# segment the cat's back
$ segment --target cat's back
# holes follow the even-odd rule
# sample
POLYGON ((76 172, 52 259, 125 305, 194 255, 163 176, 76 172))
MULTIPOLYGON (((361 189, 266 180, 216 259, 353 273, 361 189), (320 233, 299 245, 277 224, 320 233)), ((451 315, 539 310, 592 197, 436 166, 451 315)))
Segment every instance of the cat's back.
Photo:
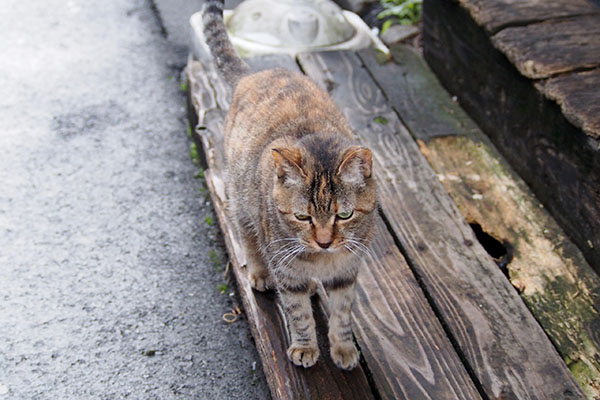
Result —
POLYGON ((326 92, 307 77, 299 73, 280 68, 276 68, 244 76, 236 86, 227 120, 225 133, 228 158, 243 159, 258 157, 268 144, 282 137, 297 139, 304 135, 312 133, 332 133, 352 137, 351 131, 342 115, 326 92))

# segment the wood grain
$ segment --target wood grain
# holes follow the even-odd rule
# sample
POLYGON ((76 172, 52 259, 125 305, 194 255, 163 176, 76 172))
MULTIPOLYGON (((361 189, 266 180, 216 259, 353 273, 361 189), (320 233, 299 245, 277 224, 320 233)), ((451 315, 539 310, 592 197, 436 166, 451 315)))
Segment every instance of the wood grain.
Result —
POLYGON ((461 131, 459 127, 472 125, 464 122, 465 114, 443 89, 421 58, 409 47, 397 46, 391 49, 394 61, 380 65, 370 49, 358 53, 373 78, 383 90, 391 104, 416 138, 421 150, 467 221, 479 224, 484 231, 506 245, 513 259, 506 267, 511 282, 520 292, 527 305, 557 348, 589 398, 600 398, 600 336, 592 333, 600 328, 600 279, 587 262, 580 251, 567 237, 545 208, 541 207, 527 186, 502 157, 481 131, 476 128, 461 131), (401 76, 396 86, 390 80, 401 76), (456 127, 452 134, 439 135, 444 132, 449 132, 456 127), (441 130, 439 121, 443 118, 444 124, 441 130), (427 107, 428 99, 436 99, 427 107))
POLYGON ((378 85, 386 95, 390 104, 399 115, 403 123, 415 135, 423 140, 427 140, 434 137, 450 135, 460 133, 466 135, 475 134, 480 130, 477 126, 462 109, 457 102, 450 99, 446 92, 439 90, 440 85, 432 71, 424 67, 424 63, 412 48, 405 46, 395 46, 390 48, 395 62, 380 63, 371 48, 357 52, 361 60, 374 76, 378 85))
POLYGON ((495 33, 504 27, 511 26, 520 26, 536 22, 544 21, 550 19, 556 19, 572 17, 576 16, 596 14, 600 13, 600 8, 587 0, 496 0, 459 0, 460 4, 467 9, 468 9, 474 19, 489 32, 495 33))
POLYGON ((519 27, 507 28, 492 36, 492 42, 498 49, 504 53, 524 76, 533 79, 546 78, 560 73, 600 66, 600 14, 596 15, 582 16, 564 20, 556 20, 519 27))
POLYGON ((504 55, 491 44, 489 34, 473 20, 469 13, 457 4, 446 0, 426 0, 424 4, 423 25, 423 53, 427 62, 445 88, 452 94, 491 140, 579 248, 596 272, 600 273, 600 168, 600 141, 569 122, 558 104, 536 89, 533 81, 522 76, 504 55))
POLYGON ((363 261, 357 287, 357 297, 353 312, 355 334, 382 399, 429 399, 433 400, 476 399, 480 396, 427 301, 415 278, 388 231, 382 219, 378 218, 375 237, 371 246, 372 255, 363 261))
POLYGON ((549 98, 557 102, 560 106, 563 113, 572 124, 582 129, 590 137, 600 140, 600 97, 599 93, 600 83, 600 68, 589 71, 571 73, 541 81, 536 83, 536 87, 549 98))
POLYGON ((488 397, 507 399, 565 399, 584 398, 583 393, 541 328, 491 258, 477 242, 473 232, 439 182, 434 172, 420 153, 417 146, 354 53, 330 52, 314 54, 304 54, 299 57, 303 69, 322 86, 330 88, 330 93, 347 118, 362 142, 373 150, 375 175, 379 185, 381 205, 411 264, 426 288, 438 312, 488 397))
MULTIPOLYGON (((380 219, 377 232, 378 236, 373 249, 374 257, 364 261, 360 277, 354 314, 354 327, 361 349, 377 387, 381 399, 479 399, 479 395, 456 354, 407 265, 380 219)), ((269 307, 269 301, 249 289, 243 271, 235 274, 239 285, 244 288, 242 298, 249 303, 245 310, 251 310, 251 321, 256 321, 256 341, 261 354, 269 354, 278 348, 286 349, 282 339, 286 335, 276 329, 281 326, 281 317, 269 307)), ((281 362, 284 353, 275 358, 264 361, 273 392, 288 395, 299 392, 306 386, 313 392, 308 383, 312 379, 322 379, 319 372, 309 378, 290 374, 281 362), (289 392, 281 391, 291 385, 283 385, 280 376, 287 376, 289 381, 295 384, 289 392)), ((222 160, 218 157, 220 141, 213 138, 213 132, 220 132, 222 114, 210 109, 216 107, 213 97, 202 96, 206 104, 198 106, 211 118, 205 119, 202 133, 209 160, 215 171, 223 167, 222 160)), ((222 182, 209 171, 207 176, 211 186, 211 193, 222 227, 229 225, 220 199, 225 196, 222 182)), ((210 80, 213 86, 219 87, 214 77, 201 70, 194 72, 197 81, 203 81, 204 85, 197 87, 192 84, 192 93, 201 93, 210 80)), ((237 254, 236 259, 244 257, 233 232, 223 228, 231 254, 237 254)), ((316 319, 318 326, 325 326, 325 319, 323 315, 316 319)), ((270 58, 263 65, 277 65, 277 61, 270 58)), ((322 357, 328 357, 328 350, 322 348, 322 357)), ((326 337, 319 337, 320 344, 326 343, 326 337)), ((255 61, 250 61, 251 66, 260 67, 255 61)), ((290 365, 295 373, 296 368, 290 365)))
POLYGON ((199 126, 195 129, 201 136, 209 169, 206 172, 207 182, 219 222, 224 235, 239 293, 243 303, 273 398, 280 399, 372 399, 373 395, 364 373, 360 367, 350 372, 343 371, 334 366, 329 357, 326 338, 326 318, 319 309, 315 310, 322 356, 314 367, 307 369, 294 366, 287 358, 286 353, 288 339, 284 322, 273 295, 257 293, 252 290, 244 269, 244 254, 227 215, 223 180, 222 137, 223 118, 228 107, 229 89, 211 67, 192 61, 188 66, 187 71, 193 103, 197 111, 199 126))
POLYGON ((512 258, 506 267, 511 282, 520 292, 528 307, 544 329, 590 399, 600 398, 600 336, 592 333, 600 327, 600 280, 585 260, 581 252, 565 235, 545 209, 539 207, 539 203, 528 190, 526 186, 497 154, 487 146, 457 135, 433 139, 428 142, 419 141, 420 148, 442 181, 444 186, 469 222, 479 224, 485 232, 503 243, 512 258))

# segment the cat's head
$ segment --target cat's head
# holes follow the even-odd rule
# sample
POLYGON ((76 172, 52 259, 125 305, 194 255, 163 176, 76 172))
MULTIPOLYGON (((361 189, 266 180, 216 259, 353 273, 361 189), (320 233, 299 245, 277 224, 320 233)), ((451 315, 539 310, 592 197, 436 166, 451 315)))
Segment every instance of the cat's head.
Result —
POLYGON ((279 212, 279 217, 285 227, 287 237, 297 239, 306 247, 306 251, 313 252, 358 251, 370 240, 373 225, 374 211, 377 206, 375 182, 372 173, 372 154, 369 149, 355 145, 343 137, 317 134, 305 137, 296 144, 272 149, 274 176, 273 200, 279 212))

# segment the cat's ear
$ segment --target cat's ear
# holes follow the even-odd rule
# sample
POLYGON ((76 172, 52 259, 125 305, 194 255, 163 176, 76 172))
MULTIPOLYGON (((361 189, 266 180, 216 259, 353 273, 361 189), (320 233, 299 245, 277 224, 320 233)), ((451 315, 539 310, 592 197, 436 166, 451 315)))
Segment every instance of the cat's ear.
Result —
POLYGON ((372 171, 372 151, 364 147, 355 146, 348 149, 344 154, 341 162, 336 172, 343 182, 353 185, 359 185, 363 184, 365 180, 371 177, 372 171))
POLYGON ((274 166, 277 177, 289 184, 301 184, 306 176, 301 167, 302 157, 300 150, 292 147, 284 147, 280 148, 272 148, 272 154, 274 162, 274 166))

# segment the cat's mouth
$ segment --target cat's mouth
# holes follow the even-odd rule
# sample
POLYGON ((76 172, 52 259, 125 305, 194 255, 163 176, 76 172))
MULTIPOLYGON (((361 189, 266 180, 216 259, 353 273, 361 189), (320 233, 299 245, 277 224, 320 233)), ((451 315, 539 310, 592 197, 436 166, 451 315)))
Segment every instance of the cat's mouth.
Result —
POLYGON ((321 243, 315 242, 306 246, 306 251, 315 254, 332 254, 337 253, 344 249, 344 245, 341 242, 337 243, 329 243, 325 245, 321 243))

